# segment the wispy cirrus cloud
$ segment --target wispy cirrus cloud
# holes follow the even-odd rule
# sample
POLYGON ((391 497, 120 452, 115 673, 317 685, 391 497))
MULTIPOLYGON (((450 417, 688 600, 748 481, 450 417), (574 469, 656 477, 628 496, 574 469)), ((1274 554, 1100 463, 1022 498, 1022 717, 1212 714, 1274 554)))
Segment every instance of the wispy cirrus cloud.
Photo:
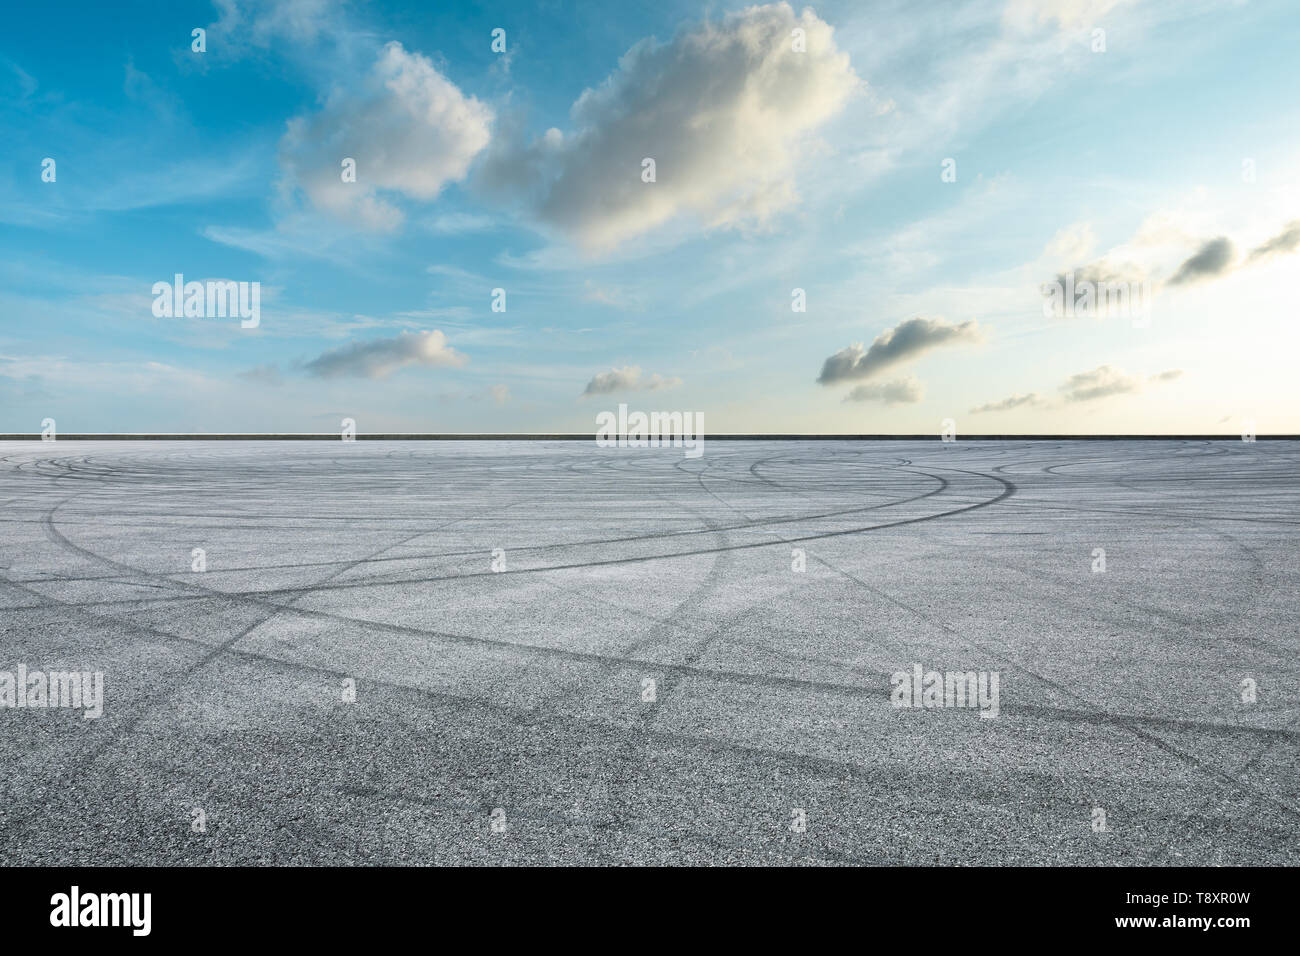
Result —
POLYGON ((1287 224, 1281 232, 1255 248, 1250 253, 1247 261, 1253 263, 1277 255, 1295 252, 1300 246, 1300 220, 1296 220, 1287 224))
POLYGON ((1009 0, 1004 11, 1004 17, 1009 24, 1025 26, 1034 24, 1053 23, 1062 30, 1075 30, 1099 25, 1102 18, 1117 6, 1134 0, 1009 0))
POLYGON ((1035 392, 1023 394, 1018 393, 996 402, 987 403, 970 409, 970 414, 978 414, 1002 412, 1019 408, 1034 407, 1039 407, 1045 404, 1044 400, 1035 392))
POLYGON ((283 377, 278 366, 273 363, 264 363, 239 373, 240 378, 250 383, 277 387, 283 384, 283 377))
POLYGON ((342 5, 333 0, 213 0, 219 18, 206 27, 210 43, 209 55, 234 59, 242 58, 255 50, 267 51, 275 44, 290 48, 310 46, 323 39, 337 41, 346 35, 348 28, 342 5))

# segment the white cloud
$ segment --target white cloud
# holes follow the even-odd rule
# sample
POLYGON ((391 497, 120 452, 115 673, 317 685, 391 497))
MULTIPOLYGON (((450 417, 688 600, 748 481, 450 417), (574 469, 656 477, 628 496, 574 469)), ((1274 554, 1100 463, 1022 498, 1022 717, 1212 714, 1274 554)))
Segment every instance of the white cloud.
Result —
POLYGON ((414 333, 404 332, 394 337, 361 341, 327 351, 304 365, 305 370, 318 377, 331 378, 350 376, 381 379, 398 369, 416 365, 430 367, 460 366, 466 364, 467 358, 448 346, 445 335, 439 329, 414 333))
POLYGON ((625 366, 596 374, 588 383, 583 392, 583 396, 605 394, 627 391, 652 391, 675 387, 681 384, 682 380, 676 377, 668 378, 656 373, 643 379, 642 370, 639 366, 625 366))
POLYGON ((279 147, 287 184, 299 186, 314 206, 339 218, 375 230, 392 230, 402 223, 404 213, 391 201, 395 195, 418 200, 433 200, 447 183, 463 180, 473 159, 489 144, 492 110, 472 96, 467 97, 425 57, 393 41, 382 49, 371 72, 357 86, 336 86, 318 113, 292 119, 279 147), (346 157, 356 161, 356 182, 342 181, 342 162, 346 157))
POLYGON ((509 195, 524 196, 537 218, 592 250, 605 250, 687 213, 706 228, 765 226, 773 215, 796 202, 795 174, 811 133, 840 111, 860 84, 847 55, 836 48, 831 27, 806 8, 798 17, 787 3, 750 8, 681 30, 671 41, 642 40, 624 55, 617 70, 596 88, 585 90, 570 110, 574 130, 567 135, 554 128, 526 148, 504 143, 485 164, 482 185, 509 195), (656 182, 642 182, 642 161, 655 159, 656 182), (806 52, 792 49, 793 30, 805 31, 806 52))

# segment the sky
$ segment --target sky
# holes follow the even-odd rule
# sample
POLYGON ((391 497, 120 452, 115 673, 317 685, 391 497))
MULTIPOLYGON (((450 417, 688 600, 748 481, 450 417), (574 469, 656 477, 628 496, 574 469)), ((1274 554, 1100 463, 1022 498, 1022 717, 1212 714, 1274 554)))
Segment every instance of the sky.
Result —
POLYGON ((1296 283, 1300 262, 1300 79, 1295 48, 1300 16, 1290 0, 1026 0, 830 2, 807 6, 682 2, 398 3, 295 0, 150 2, 13 4, 0 48, 0 432, 38 432, 47 417, 63 432, 333 432, 349 417, 359 432, 590 432, 602 410, 693 411, 710 433, 1069 433, 1300 433, 1296 283), (257 324, 210 308, 209 284, 233 282, 258 295, 257 324), (172 314, 175 275, 200 286, 194 314, 172 314))

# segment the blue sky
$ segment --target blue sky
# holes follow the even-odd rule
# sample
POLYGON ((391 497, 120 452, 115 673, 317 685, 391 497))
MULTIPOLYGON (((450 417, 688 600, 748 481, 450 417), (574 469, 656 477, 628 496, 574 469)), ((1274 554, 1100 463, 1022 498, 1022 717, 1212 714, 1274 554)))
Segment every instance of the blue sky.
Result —
POLYGON ((1093 0, 785 5, 658 3, 423 4, 224 0, 217 2, 21 5, 8 12, 0 55, 0 431, 36 432, 47 416, 63 431, 332 431, 348 416, 364 431, 592 431, 597 413, 617 406, 703 412, 706 432, 935 432, 951 417, 959 432, 1300 432, 1292 287, 1300 259, 1300 127, 1293 4, 1255 0, 1093 0), (153 315, 155 282, 259 282, 261 322, 153 315), (1044 309, 1044 283, 1066 276, 1145 289, 1151 309, 1066 315, 1044 309), (342 159, 356 159, 357 182, 342 182, 342 159), (644 157, 655 158, 655 182, 643 182, 644 157), (191 50, 193 29, 205 30, 205 52, 191 50))

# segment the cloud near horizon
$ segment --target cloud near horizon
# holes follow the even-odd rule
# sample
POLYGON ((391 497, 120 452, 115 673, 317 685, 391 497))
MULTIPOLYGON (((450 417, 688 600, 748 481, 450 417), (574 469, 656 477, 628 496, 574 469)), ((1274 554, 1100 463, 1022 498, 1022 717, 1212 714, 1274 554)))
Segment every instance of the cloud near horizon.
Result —
POLYGON ((582 397, 632 391, 653 391, 675 387, 682 384, 682 379, 675 377, 668 378, 656 373, 646 378, 642 378, 642 369, 638 366, 625 366, 596 374, 588 383, 583 392, 582 397))
POLYGON ((1137 391, 1140 386, 1139 380, 1107 365, 1103 365, 1089 371, 1073 374, 1061 387, 1067 402, 1079 402, 1095 400, 1113 395, 1137 391))
POLYGON ((1006 411, 1024 407, 1037 407, 1044 404, 1044 400, 1035 392, 1023 394, 1018 393, 1000 401, 983 404, 970 410, 970 414, 977 414, 1006 411))
MULTIPOLYGON (((1143 385, 1143 380, 1106 364, 1091 370, 1073 375, 1059 388, 1064 394, 1066 402, 1073 403, 1091 401, 1115 395, 1139 391, 1143 385)), ((1183 374, 1182 369, 1170 369, 1150 376, 1147 381, 1153 383, 1161 383, 1175 380, 1183 374)))
POLYGON ((906 378, 879 383, 870 383, 857 385, 844 397, 843 402, 879 402, 886 405, 918 403, 925 397, 923 384, 911 377, 906 378))

